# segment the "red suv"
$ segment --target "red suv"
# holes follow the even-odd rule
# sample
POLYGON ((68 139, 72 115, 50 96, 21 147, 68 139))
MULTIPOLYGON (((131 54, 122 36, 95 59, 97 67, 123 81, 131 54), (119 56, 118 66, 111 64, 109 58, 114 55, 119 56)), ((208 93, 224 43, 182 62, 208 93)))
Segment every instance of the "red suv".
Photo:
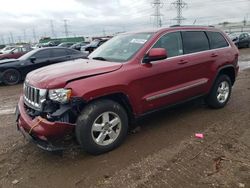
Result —
POLYGON ((24 91, 17 108, 17 120, 19 130, 37 143, 39 147, 48 150, 54 150, 61 149, 59 143, 65 139, 74 138, 84 150, 92 154, 100 154, 111 150, 119 146, 125 138, 132 122, 141 116, 162 108, 198 97, 203 96, 209 107, 216 108, 223 108, 227 103, 231 94, 231 90, 238 72, 238 50, 231 40, 221 31, 212 27, 175 26, 154 31, 149 31, 126 33, 115 37, 101 46, 90 55, 88 59, 81 59, 50 66, 33 71, 27 75, 24 85, 24 91))

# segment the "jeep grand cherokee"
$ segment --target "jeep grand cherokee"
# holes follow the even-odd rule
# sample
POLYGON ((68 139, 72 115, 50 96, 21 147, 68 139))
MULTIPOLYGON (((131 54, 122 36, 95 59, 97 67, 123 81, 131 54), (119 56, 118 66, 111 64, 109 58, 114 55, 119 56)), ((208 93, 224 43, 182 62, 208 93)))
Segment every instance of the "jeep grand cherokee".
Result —
POLYGON ((129 127, 135 119, 156 110, 197 97, 204 97, 207 105, 213 108, 223 108, 227 103, 231 94, 231 90, 238 72, 238 50, 222 31, 212 27, 177 26, 151 31, 134 32, 122 34, 111 39, 96 50, 86 59, 81 59, 74 61, 45 67, 34 71, 28 74, 25 81, 23 94, 20 99, 17 109, 17 122, 19 130, 37 143, 39 147, 48 150, 54 150, 58 148, 54 143, 69 137, 75 138, 81 147, 86 151, 92 154, 100 154, 111 150, 119 146, 126 137, 129 127))

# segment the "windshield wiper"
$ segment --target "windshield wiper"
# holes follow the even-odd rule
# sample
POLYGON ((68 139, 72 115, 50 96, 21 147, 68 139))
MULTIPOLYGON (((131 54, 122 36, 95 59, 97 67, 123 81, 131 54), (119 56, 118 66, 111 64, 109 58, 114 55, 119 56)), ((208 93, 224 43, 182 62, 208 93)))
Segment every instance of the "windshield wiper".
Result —
POLYGON ((92 59, 97 60, 106 61, 108 60, 103 57, 93 57, 92 59))

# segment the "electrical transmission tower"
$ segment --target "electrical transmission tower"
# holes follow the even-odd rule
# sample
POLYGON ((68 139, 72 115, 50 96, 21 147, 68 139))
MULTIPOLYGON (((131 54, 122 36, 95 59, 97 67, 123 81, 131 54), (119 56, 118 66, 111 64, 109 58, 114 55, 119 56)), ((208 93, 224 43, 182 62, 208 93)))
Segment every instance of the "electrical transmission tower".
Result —
POLYGON ((54 24, 52 19, 50 22, 51 32, 51 36, 54 38, 56 38, 54 27, 54 24))
POLYGON ((182 15, 182 9, 186 8, 187 7, 187 3, 186 3, 182 0, 176 0, 176 1, 172 3, 176 9, 177 11, 177 17, 173 19, 177 21, 177 25, 181 25, 183 20, 185 20, 185 19, 182 15))
POLYGON ((161 0, 154 0, 152 4, 152 5, 155 10, 154 9, 154 14, 152 15, 154 18, 154 27, 158 28, 162 26, 162 15, 160 11, 163 6, 163 2, 162 4, 161 0))
POLYGON ((68 26, 67 21, 69 20, 64 19, 64 27, 65 31, 65 35, 67 38, 69 34, 68 30, 68 26))

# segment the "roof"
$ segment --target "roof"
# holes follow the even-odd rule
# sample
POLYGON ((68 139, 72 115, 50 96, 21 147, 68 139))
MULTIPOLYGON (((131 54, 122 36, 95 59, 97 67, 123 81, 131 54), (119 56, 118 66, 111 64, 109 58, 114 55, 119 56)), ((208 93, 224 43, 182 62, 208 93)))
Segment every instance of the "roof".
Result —
POLYGON ((135 33, 155 33, 167 31, 182 30, 187 30, 191 29, 190 30, 194 29, 201 30, 219 30, 213 26, 209 26, 195 25, 174 25, 172 26, 163 28, 145 29, 132 32, 127 32, 124 34, 135 33))

